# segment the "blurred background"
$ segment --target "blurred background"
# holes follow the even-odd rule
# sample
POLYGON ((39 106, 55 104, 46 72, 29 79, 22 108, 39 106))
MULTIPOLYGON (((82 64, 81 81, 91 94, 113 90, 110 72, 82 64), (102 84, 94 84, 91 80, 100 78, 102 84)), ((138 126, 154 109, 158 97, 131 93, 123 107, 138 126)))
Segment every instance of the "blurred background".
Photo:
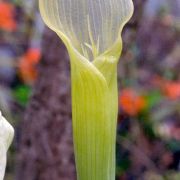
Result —
MULTIPOLYGON (((73 155, 71 125, 71 110, 70 77, 69 62, 68 55, 64 46, 55 34, 48 29, 43 23, 39 13, 37 0, 0 0, 0 108, 5 116, 15 128, 16 132, 15 138, 8 155, 7 171, 5 180, 71 180, 75 179, 74 157, 73 155)), ((117 157, 116 161, 117 167, 117 180, 180 180, 180 0, 134 0, 135 6, 135 12, 133 17, 123 32, 123 40, 124 44, 123 53, 118 66, 119 96, 119 110, 117 136, 117 157)))

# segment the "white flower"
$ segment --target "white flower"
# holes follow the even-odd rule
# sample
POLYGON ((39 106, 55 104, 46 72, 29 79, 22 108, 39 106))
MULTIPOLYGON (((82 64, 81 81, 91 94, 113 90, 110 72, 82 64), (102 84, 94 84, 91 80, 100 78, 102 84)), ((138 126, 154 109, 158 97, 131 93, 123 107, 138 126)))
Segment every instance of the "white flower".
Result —
POLYGON ((113 46, 113 45, 117 40, 121 33, 123 27, 132 15, 133 11, 133 5, 132 0, 50 0, 40 0, 40 9, 44 20, 48 26, 58 34, 62 38, 61 33, 67 37, 71 41, 71 45, 81 54, 90 60, 94 60, 94 58, 103 53, 113 46))
POLYGON ((124 26, 133 14, 133 4, 132 0, 39 0, 41 14, 46 24, 54 31, 55 31, 62 40, 66 46, 70 57, 71 65, 72 95, 72 106, 73 128, 74 144, 77 175, 77 180, 115 180, 115 154, 117 114, 118 109, 117 82, 117 64, 122 48, 122 44, 121 33, 124 26))
POLYGON ((9 147, 12 141, 14 134, 14 130, 13 128, 2 115, 0 111, 0 180, 3 180, 5 172, 6 162, 6 154, 9 147))

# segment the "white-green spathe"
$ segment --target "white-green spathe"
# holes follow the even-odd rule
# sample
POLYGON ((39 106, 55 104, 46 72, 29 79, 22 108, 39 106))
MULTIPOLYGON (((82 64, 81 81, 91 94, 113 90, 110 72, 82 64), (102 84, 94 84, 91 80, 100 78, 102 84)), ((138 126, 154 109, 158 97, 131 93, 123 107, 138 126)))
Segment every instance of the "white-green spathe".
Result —
POLYGON ((74 145, 77 175, 77 180, 115 180, 115 154, 116 128, 118 105, 117 74, 117 65, 122 49, 122 44, 121 33, 124 26, 133 14, 133 4, 132 0, 39 0, 40 11, 44 21, 62 40, 66 46, 70 57, 71 65, 72 99, 73 136, 74 140, 74 145))

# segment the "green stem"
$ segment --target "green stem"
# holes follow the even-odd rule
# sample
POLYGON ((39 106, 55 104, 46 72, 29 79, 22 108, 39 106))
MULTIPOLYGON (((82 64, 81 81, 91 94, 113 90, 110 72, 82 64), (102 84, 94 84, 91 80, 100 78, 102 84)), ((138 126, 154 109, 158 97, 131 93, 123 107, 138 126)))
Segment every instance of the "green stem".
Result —
POLYGON ((117 64, 118 58, 115 56, 104 55, 92 63, 90 62, 85 63, 81 60, 77 59, 77 56, 70 52, 71 57, 71 69, 72 91, 72 100, 73 122, 73 128, 74 142, 75 154, 77 173, 78 180, 115 180, 115 153, 116 131, 116 125, 118 108, 117 87, 117 64))

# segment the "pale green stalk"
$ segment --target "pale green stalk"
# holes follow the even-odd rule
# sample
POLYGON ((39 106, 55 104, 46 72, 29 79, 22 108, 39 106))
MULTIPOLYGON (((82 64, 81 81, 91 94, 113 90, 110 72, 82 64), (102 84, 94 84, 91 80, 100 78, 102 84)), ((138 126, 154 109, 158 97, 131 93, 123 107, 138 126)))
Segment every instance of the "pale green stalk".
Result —
POLYGON ((14 129, 12 127, 1 114, 1 111, 0 114, 0 180, 3 180, 5 171, 6 163, 6 154, 9 147, 12 141, 14 134, 14 129))
POLYGON ((40 11, 45 22, 52 30, 56 32, 66 45, 70 57, 71 63, 72 98, 73 125, 74 145, 78 180, 115 180, 115 153, 116 131, 116 125, 118 108, 117 73, 117 63, 122 50, 121 33, 123 27, 133 14, 133 7, 132 0, 39 0, 40 4, 40 11))

